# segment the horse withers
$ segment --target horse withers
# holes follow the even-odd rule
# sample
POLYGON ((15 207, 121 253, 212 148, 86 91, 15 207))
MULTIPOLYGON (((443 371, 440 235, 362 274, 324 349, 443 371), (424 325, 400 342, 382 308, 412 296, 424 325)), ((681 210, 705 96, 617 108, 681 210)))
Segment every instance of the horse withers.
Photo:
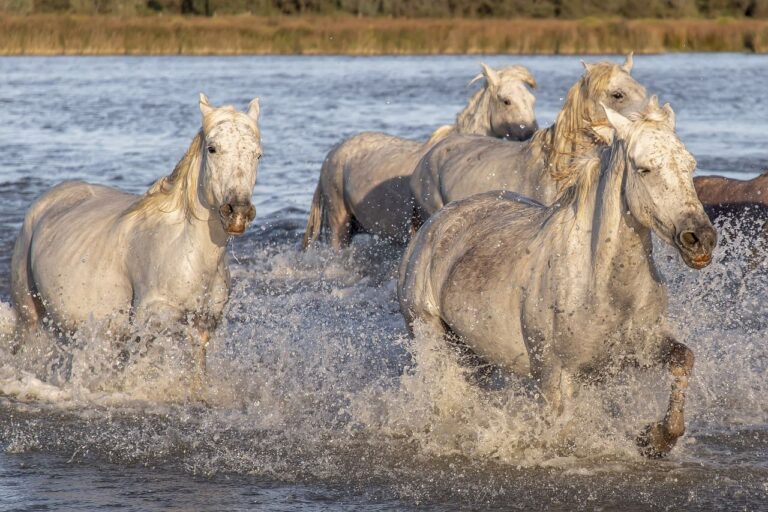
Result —
POLYGON ((534 111, 535 98, 529 89, 537 85, 529 70, 519 65, 495 70, 483 64, 483 73, 475 77, 469 84, 484 79, 485 85, 473 95, 464 110, 457 115, 456 124, 439 128, 427 142, 420 142, 376 132, 364 132, 342 142, 331 150, 324 161, 312 203, 303 243, 304 250, 326 233, 334 250, 347 247, 354 232, 366 232, 397 243, 406 243, 409 237, 413 204, 409 183, 409 177, 419 159, 437 141, 451 133, 465 133, 488 137, 502 137, 520 141, 530 136, 537 128, 534 111))
POLYGON ((261 151, 258 98, 252 101, 246 114, 229 107, 214 108, 202 93, 199 102, 203 125, 173 172, 155 182, 142 197, 103 186, 76 181, 62 183, 44 194, 29 208, 12 254, 11 297, 17 320, 18 338, 45 325, 55 325, 62 334, 72 333, 89 321, 101 322, 107 331, 127 336, 133 323, 159 328, 180 329, 197 344, 200 368, 204 371, 208 339, 221 317, 231 287, 225 250, 230 237, 242 234, 256 214, 251 201, 261 151))
POLYGON ((523 376, 533 375, 551 407, 559 413, 575 391, 574 383, 618 371, 627 360, 643 365, 667 364, 674 378, 665 419, 650 425, 638 439, 644 454, 654 457, 668 452, 684 432, 684 394, 693 366, 693 352, 677 340, 666 321, 667 293, 653 259, 651 232, 677 249, 686 265, 699 270, 710 263, 717 236, 695 193, 692 180, 695 162, 674 132, 674 114, 669 106, 659 107, 655 96, 642 111, 627 118, 606 106, 606 117, 615 133, 610 147, 597 150, 581 167, 573 183, 548 207, 512 192, 492 191, 451 203, 431 217, 410 243, 401 265, 398 286, 401 309, 409 326, 418 321, 440 334, 453 336, 479 359, 523 376))

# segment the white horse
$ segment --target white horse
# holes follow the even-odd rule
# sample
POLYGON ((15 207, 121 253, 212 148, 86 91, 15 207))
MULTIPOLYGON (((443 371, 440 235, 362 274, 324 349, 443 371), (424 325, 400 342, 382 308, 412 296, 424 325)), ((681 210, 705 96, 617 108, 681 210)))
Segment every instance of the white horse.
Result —
POLYGON ((221 316, 229 294, 230 280, 225 251, 229 237, 243 233, 256 214, 251 201, 261 151, 258 98, 252 101, 246 115, 230 107, 214 108, 201 93, 199 105, 202 116, 202 126, 186 153, 170 175, 160 179, 141 197, 110 188, 77 181, 61 183, 35 201, 27 213, 12 255, 11 294, 20 334, 40 328, 44 324, 57 326, 62 334, 72 333, 89 320, 101 321, 112 332, 125 333, 132 322, 157 326, 169 326, 186 321, 199 346, 199 363, 204 371, 208 338, 221 316))
POLYGON ((692 180, 695 161, 674 133, 674 113, 668 104, 660 108, 654 96, 644 111, 626 118, 608 107, 606 116, 617 133, 611 146, 583 167, 575 185, 569 186, 550 208, 511 192, 493 191, 451 203, 431 217, 411 242, 401 265, 398 288, 401 309, 410 327, 417 319, 441 334, 453 333, 464 348, 481 360, 506 368, 521 376, 532 375, 539 383, 546 399, 557 412, 574 392, 573 381, 619 370, 624 361, 668 365, 675 379, 665 419, 646 428, 639 441, 646 455, 666 454, 684 432, 684 391, 693 366, 693 353, 675 338, 666 322, 667 294, 652 257, 652 232, 677 249, 685 263, 696 270, 709 265, 717 237, 695 193, 692 180))
POLYGON ((554 123, 549 128, 538 130, 528 141, 503 144, 493 139, 454 134, 434 145, 417 164, 409 183, 416 204, 414 218, 415 227, 448 202, 491 190, 511 190, 549 205, 557 193, 556 182, 565 182, 564 177, 571 173, 572 161, 589 152, 597 145, 605 144, 594 128, 606 124, 602 103, 626 115, 642 108, 646 102, 646 90, 629 75, 634 61, 630 53, 623 65, 604 62, 584 65, 586 69, 582 77, 570 88, 563 106, 554 123))
POLYGON ((474 78, 470 84, 485 77, 485 86, 474 94, 466 107, 457 117, 456 124, 442 127, 425 143, 401 138, 377 132, 366 132, 353 136, 333 148, 324 161, 312 203, 303 244, 305 249, 327 231, 333 248, 338 249, 348 245, 354 231, 365 231, 403 244, 408 239, 413 208, 408 179, 416 164, 422 156, 437 140, 453 132, 525 140, 537 129, 534 111, 535 98, 529 89, 537 86, 529 70, 521 66, 512 66, 496 71, 482 63, 483 73, 474 78))

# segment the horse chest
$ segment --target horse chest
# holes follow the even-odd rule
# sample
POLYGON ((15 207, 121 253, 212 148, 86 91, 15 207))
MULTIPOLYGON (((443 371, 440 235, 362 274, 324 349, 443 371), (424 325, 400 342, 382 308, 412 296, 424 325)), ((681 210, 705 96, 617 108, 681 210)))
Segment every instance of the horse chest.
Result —
POLYGON ((221 251, 203 249, 196 244, 180 240, 175 243, 167 244, 154 253, 141 255, 137 254, 129 263, 134 291, 134 307, 157 299, 182 311, 196 311, 208 309, 208 305, 213 302, 218 302, 219 297, 228 295, 226 267, 223 261, 221 251))

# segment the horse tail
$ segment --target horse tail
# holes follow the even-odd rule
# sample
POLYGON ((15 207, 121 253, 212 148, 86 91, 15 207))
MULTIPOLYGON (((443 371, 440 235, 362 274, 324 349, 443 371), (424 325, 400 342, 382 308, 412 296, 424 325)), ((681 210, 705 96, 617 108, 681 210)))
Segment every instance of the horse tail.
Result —
POLYGON ((435 130, 427 141, 427 145, 433 144, 441 140, 455 131, 455 125, 443 125, 435 130))
POLYGON ((325 200, 322 191, 322 182, 320 181, 315 190, 306 227, 302 245, 302 250, 306 251, 310 245, 316 242, 319 238, 321 233, 323 220, 325 215, 325 200))

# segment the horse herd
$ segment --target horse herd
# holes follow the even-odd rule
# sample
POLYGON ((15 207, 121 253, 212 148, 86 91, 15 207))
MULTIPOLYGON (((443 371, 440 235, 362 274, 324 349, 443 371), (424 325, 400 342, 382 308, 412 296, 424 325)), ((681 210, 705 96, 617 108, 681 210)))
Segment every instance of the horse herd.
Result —
MULTIPOLYGON (((717 236, 694 187, 695 160, 675 134, 675 115, 669 104, 663 105, 632 77, 632 54, 620 65, 608 62, 584 64, 585 72, 571 88, 553 125, 539 130, 534 113, 534 76, 521 65, 498 70, 483 65, 483 73, 473 80, 484 82, 452 125, 437 129, 426 143, 378 133, 362 133, 340 143, 325 157, 302 244, 305 251, 325 237, 336 250, 349 244, 355 232, 366 232, 407 246, 401 263, 396 291, 409 330, 420 324, 443 336, 475 366, 471 374, 483 380, 489 368, 499 367, 535 381, 555 414, 563 414, 580 386, 632 365, 666 365, 673 376, 666 416, 642 430, 637 441, 644 456, 666 455, 684 432, 684 400, 695 357, 666 324, 667 292, 652 258, 652 233, 675 249, 689 267, 700 270, 710 263, 717 236)), ((93 322, 117 339, 130 339, 138 324, 193 340, 199 365, 197 386, 203 386, 208 339, 221 318, 231 290, 225 249, 230 238, 243 233, 256 214, 251 202, 261 151, 258 98, 242 113, 229 106, 215 108, 201 93, 202 127, 171 174, 156 181, 142 197, 78 181, 62 183, 44 194, 29 208, 12 254, 11 285, 12 315, 4 330, 13 354, 25 350, 25 338, 42 330, 66 337, 93 322)), ((723 177, 702 181, 699 192, 712 205, 758 203, 764 199, 749 186, 743 195, 723 177)))

